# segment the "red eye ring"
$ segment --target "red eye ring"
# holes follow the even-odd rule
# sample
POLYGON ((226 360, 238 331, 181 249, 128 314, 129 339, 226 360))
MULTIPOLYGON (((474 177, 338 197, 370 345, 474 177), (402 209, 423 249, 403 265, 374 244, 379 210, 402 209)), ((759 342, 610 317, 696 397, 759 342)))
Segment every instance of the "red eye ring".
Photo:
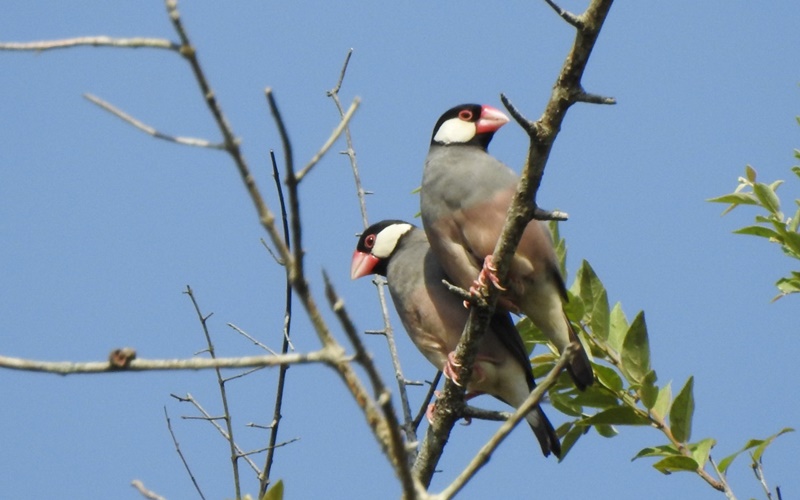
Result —
POLYGON ((365 239, 364 244, 366 248, 370 249, 374 246, 376 238, 374 234, 369 234, 365 239))
POLYGON ((464 109, 466 110, 461 110, 458 115, 458 117, 462 120, 466 121, 470 121, 473 119, 473 115, 472 111, 468 110, 464 109))

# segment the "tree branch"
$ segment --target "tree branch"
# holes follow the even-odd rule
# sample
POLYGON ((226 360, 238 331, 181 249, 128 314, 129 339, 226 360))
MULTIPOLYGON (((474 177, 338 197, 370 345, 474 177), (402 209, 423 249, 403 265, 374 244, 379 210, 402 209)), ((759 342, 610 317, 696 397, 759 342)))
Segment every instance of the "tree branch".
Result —
POLYGON ((114 115, 138 129, 156 138, 183 145, 207 148, 221 150, 225 150, 225 145, 220 143, 213 143, 207 140, 197 138, 174 136, 165 134, 150 126, 138 120, 105 101, 91 94, 86 93, 84 97, 91 102, 114 115))
POLYGON ((132 38, 114 38, 106 36, 88 36, 57 40, 25 42, 4 42, 0 43, 0 50, 17 51, 34 51, 38 52, 82 46, 127 48, 150 48, 171 50, 176 52, 180 52, 180 45, 169 40, 163 39, 138 37, 132 38))

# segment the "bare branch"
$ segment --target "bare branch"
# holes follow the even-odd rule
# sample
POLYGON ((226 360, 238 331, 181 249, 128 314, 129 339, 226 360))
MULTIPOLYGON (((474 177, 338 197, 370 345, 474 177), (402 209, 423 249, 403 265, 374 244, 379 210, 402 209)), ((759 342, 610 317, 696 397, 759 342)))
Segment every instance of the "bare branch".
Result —
POLYGON ((180 445, 172 428, 171 424, 171 420, 168 414, 166 407, 164 407, 164 413, 168 429, 173 441, 176 450, 193 484, 201 499, 205 500, 205 497, 181 450, 180 445))
POLYGON ((301 181, 328 151, 345 129, 349 123, 355 112, 358 108, 360 104, 360 98, 356 97, 352 102, 349 108, 341 120, 328 139, 309 162, 297 175, 297 182, 301 181))
MULTIPOLYGON (((239 472, 237 446, 235 443, 231 414, 229 408, 226 386, 220 368, 215 368, 221 400, 223 408, 224 414, 223 418, 227 429, 227 434, 226 438, 229 444, 230 452, 230 457, 234 482, 235 498, 241 498, 240 476, 239 472)), ((206 341, 209 355, 212 359, 216 359, 216 352, 211 337, 207 322, 208 316, 202 314, 198 303, 191 288, 188 285, 185 292, 189 297, 200 322, 206 341)))
MULTIPOLYGON (((270 434, 264 468, 259 478, 259 498, 263 497, 271 482, 270 475, 275 453, 280 421, 282 417, 282 405, 288 365, 282 365, 279 370, 272 421, 270 425, 270 434)), ((292 313, 292 290, 289 269, 284 266, 285 272, 285 303, 283 329, 282 353, 287 353, 290 348, 294 350, 290 337, 292 313)), ((270 155, 274 181, 279 199, 284 241, 290 241, 288 219, 280 176, 274 151, 270 150, 270 155)))
POLYGON ((196 138, 175 136, 165 134, 146 124, 136 119, 107 102, 91 94, 86 93, 84 97, 91 102, 114 115, 138 129, 156 138, 165 140, 179 144, 190 146, 201 147, 220 150, 225 150, 225 145, 218 143, 212 143, 208 140, 196 138))
POLYGON ((165 39, 134 37, 136 38, 114 38, 106 36, 88 36, 65 39, 27 42, 0 42, 0 50, 19 51, 32 51, 41 52, 50 50, 70 48, 82 46, 105 47, 132 48, 145 48, 166 49, 179 52, 180 45, 165 39))
POLYGON ((5 368, 26 371, 50 373, 60 375, 87 374, 96 373, 115 373, 149 371, 184 370, 200 370, 222 368, 270 367, 285 364, 325 363, 331 365, 336 365, 345 362, 349 359, 342 353, 336 353, 331 349, 324 348, 310 353, 296 353, 281 355, 246 356, 210 359, 201 358, 181 359, 134 359, 124 368, 115 367, 107 361, 80 362, 68 361, 43 361, 4 356, 0 355, 0 368, 5 368))
POLYGON ((227 425, 228 417, 224 415, 217 417, 210 415, 196 399, 190 393, 183 397, 172 394, 170 395, 181 403, 189 403, 197 409, 203 417, 187 416, 180 417, 185 420, 202 420, 211 423, 218 432, 231 446, 233 455, 237 458, 243 458, 257 475, 261 472, 253 461, 249 458, 249 454, 242 451, 235 443, 229 428, 227 432, 216 420, 225 420, 227 425))
POLYGON ((145 499, 152 500, 166 500, 165 498, 150 490, 146 488, 143 482, 139 480, 132 480, 131 484, 145 499))
POLYGON ((227 323, 227 325, 241 335, 249 340, 257 346, 273 355, 278 355, 275 351, 269 347, 253 337, 243 330, 237 326, 231 323, 227 323))

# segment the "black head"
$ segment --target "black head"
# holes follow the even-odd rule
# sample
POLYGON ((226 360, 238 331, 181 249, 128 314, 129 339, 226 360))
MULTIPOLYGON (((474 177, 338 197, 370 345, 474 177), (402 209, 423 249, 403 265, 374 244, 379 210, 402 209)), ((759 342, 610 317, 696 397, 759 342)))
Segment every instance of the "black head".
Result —
POLYGON ((495 132, 509 121, 508 117, 500 111, 488 105, 470 104, 462 104, 448 110, 440 117, 435 126, 432 135, 431 144, 442 145, 456 145, 461 144, 476 145, 486 150, 495 132))
POLYGON ((355 279, 370 274, 386 275, 388 263, 392 255, 396 249, 401 238, 415 226, 402 220, 385 220, 375 224, 364 230, 359 239, 351 263, 351 278, 355 279))

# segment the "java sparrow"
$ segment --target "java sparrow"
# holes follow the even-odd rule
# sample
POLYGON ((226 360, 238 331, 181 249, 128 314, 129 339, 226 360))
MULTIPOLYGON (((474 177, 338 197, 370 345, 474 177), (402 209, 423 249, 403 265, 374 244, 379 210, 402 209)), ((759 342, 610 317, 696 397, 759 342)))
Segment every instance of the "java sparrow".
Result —
MULTIPOLYGON (((372 273, 386 276, 389 290, 400 319, 416 347, 433 365, 452 378, 453 372, 449 357, 457 346, 469 314, 458 297, 445 288, 442 281, 447 276, 431 249, 424 231, 406 222, 398 220, 386 220, 371 226, 362 233, 352 258, 351 269, 352 280, 372 273)), ((500 311, 495 314, 486 333, 479 341, 473 374, 467 388, 469 392, 487 393, 515 407, 520 406, 535 386, 531 366, 522 341, 508 312, 500 311)), ((544 455, 561 455, 560 443, 553 426, 538 405, 525 417, 538 439, 544 455)))
MULTIPOLYGON (((465 104, 450 109, 440 117, 434 128, 429 150, 425 163, 420 195, 422 224, 434 253, 455 284, 463 288, 471 288, 478 276, 482 285, 487 276, 504 291, 497 305, 516 313, 522 312, 544 333, 560 352, 577 337, 562 308, 568 297, 548 228, 543 222, 533 220, 527 225, 513 258, 505 283, 496 283, 490 258, 494 251, 519 180, 518 175, 486 151, 495 132, 509 120, 502 112, 488 105, 465 104)), ((594 378, 590 361, 582 346, 567 368, 577 387, 582 390, 593 383, 594 378)))

